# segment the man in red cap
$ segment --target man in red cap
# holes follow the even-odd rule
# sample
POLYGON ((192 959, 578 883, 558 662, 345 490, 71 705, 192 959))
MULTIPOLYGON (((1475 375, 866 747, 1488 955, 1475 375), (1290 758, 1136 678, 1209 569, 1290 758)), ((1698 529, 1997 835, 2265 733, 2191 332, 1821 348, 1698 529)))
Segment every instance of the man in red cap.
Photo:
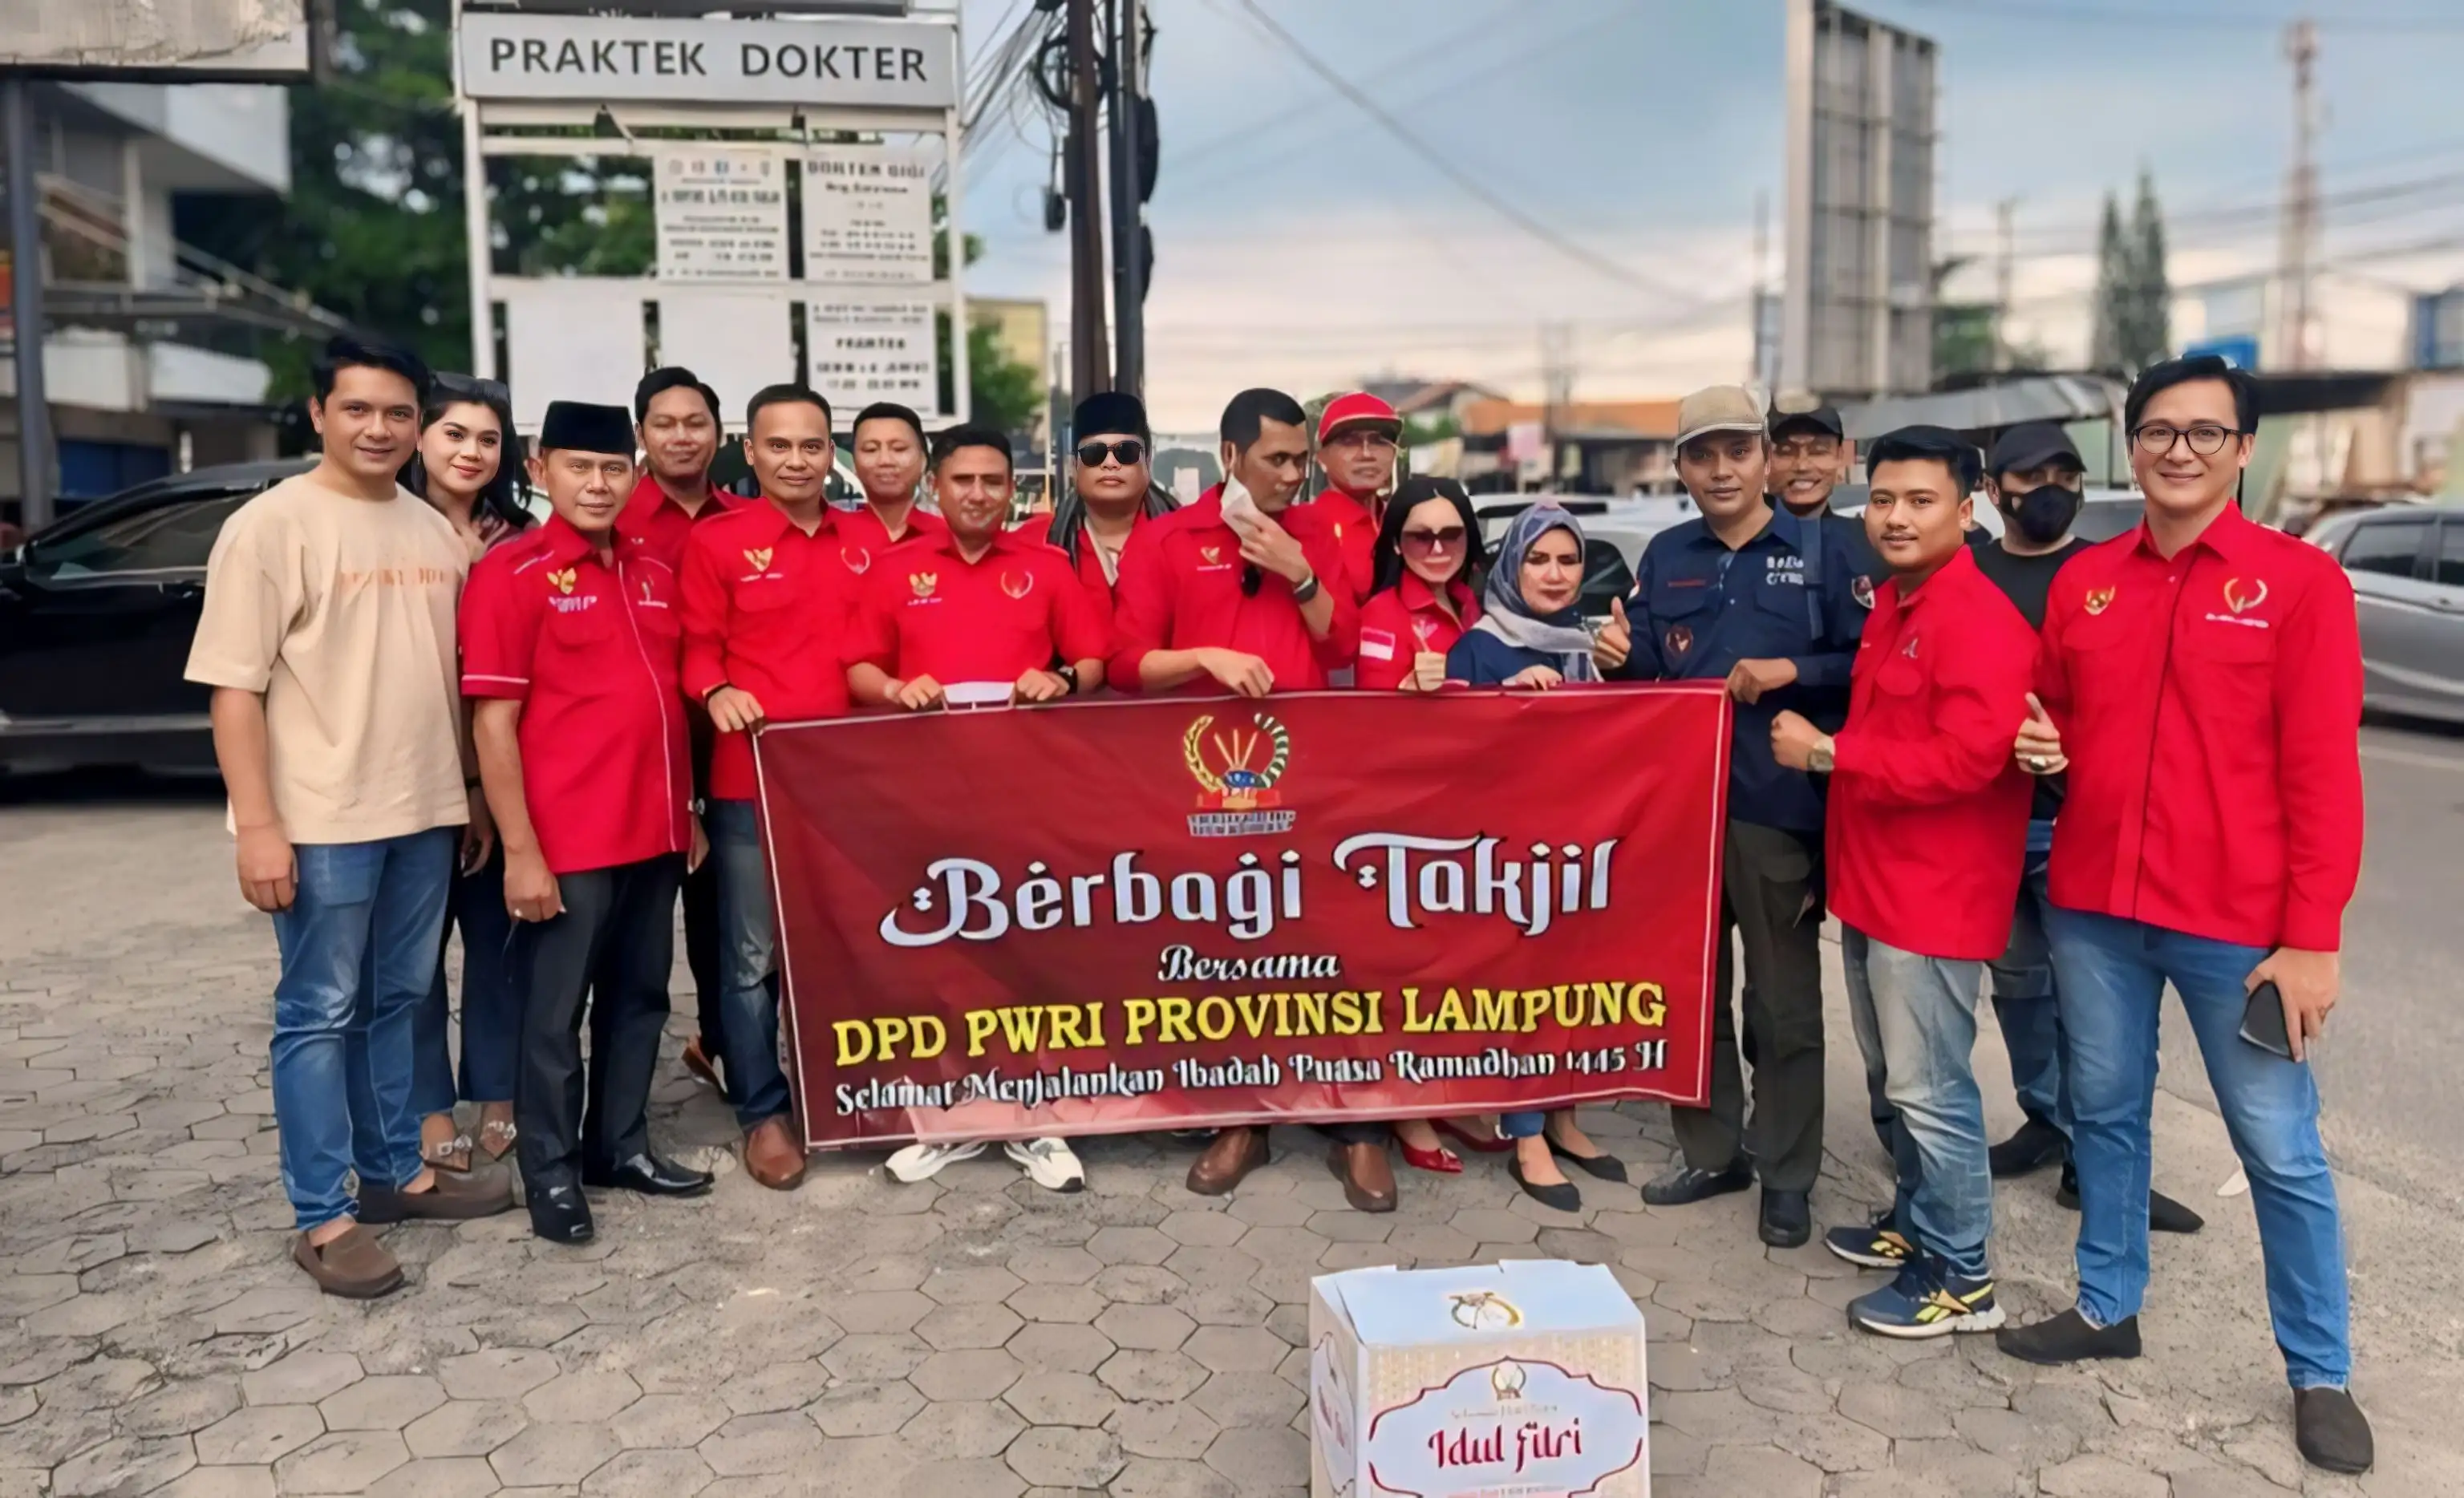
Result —
POLYGON ((1317 512, 1343 557, 1348 582, 1355 600, 1364 602, 1372 589, 1373 553, 1385 496, 1394 483, 1401 419, 1391 405, 1372 393, 1357 390, 1335 397, 1324 409, 1317 428, 1318 459, 1331 486, 1304 507, 1317 512))

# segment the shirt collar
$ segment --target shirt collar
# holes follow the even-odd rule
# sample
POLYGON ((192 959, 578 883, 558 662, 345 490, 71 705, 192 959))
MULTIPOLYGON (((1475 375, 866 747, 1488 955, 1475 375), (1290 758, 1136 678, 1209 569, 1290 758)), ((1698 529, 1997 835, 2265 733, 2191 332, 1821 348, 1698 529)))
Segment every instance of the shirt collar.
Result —
MULTIPOLYGON (((2228 562, 2237 562, 2243 560, 2259 526, 2244 515, 2237 500, 2227 505, 2184 550, 2204 547, 2228 562)), ((2144 516, 2136 532, 2135 549, 2162 561, 2144 516)))
MULTIPOLYGON (((1407 610, 1417 612, 1440 607, 1436 590, 1407 567, 1402 573, 1397 588, 1400 600, 1407 610)), ((1446 591, 1458 618, 1462 617, 1474 600, 1470 588, 1458 577, 1448 580, 1446 591)))
POLYGON ((561 516, 552 514, 539 527, 539 544, 543 555, 551 564, 563 565, 592 557, 598 548, 591 540, 569 524, 561 516))
MULTIPOLYGON (((1897 585, 1893 589, 1899 614, 1906 615, 1921 607, 1926 600, 1941 590, 1946 582, 1963 573, 1978 574, 1971 547, 1963 542, 1943 565, 1911 594, 1897 585)), ((1959 584, 1954 581, 1950 584, 1955 588, 1959 584)))
MULTIPOLYGON (((957 536, 945 524, 936 530, 911 537, 910 541, 922 548, 948 556, 965 564, 957 536)), ((1021 548, 1015 534, 1005 529, 995 533, 983 557, 978 560, 978 565, 994 555, 1012 555, 1021 548)))
MULTIPOLYGON (((1783 504, 1771 501, 1765 496, 1771 512, 1767 524, 1751 538, 1735 549, 1740 552, 1755 549, 1773 540, 1791 551, 1802 555, 1804 550, 1802 532, 1803 522, 1783 504)), ((1713 551, 1725 551, 1728 549, 1713 529, 1708 517, 1698 517, 1699 529, 1692 543, 1713 551)))
MULTIPOLYGON (((748 518, 743 523, 761 540, 775 540, 792 530, 801 532, 780 507, 766 496, 749 501, 737 508, 748 518)), ((814 540, 834 537, 837 527, 836 514, 825 501, 821 510, 821 523, 812 534, 814 540)))
MULTIPOLYGON (((662 507, 672 507, 682 517, 683 510, 659 483, 655 475, 646 472, 638 481, 619 518, 638 523, 662 507)), ((728 504, 715 485, 706 485, 706 498, 703 510, 686 518, 698 518, 709 513, 714 505, 723 510, 728 504)))

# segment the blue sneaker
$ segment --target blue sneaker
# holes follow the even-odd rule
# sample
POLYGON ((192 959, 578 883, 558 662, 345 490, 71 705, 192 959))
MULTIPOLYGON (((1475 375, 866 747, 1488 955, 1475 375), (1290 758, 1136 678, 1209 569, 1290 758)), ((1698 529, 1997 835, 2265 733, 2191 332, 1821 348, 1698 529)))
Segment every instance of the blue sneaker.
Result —
POLYGON ((1924 1339, 1954 1333, 1992 1331, 2004 1325, 2005 1313, 1995 1301, 1993 1282, 1990 1278, 1971 1280, 1949 1272, 1937 1259, 1921 1254, 1905 1263, 1892 1284, 1852 1301, 1848 1309, 1850 1322, 1870 1333, 1904 1339, 1924 1339))
POLYGON ((1889 1226, 1890 1217, 1886 1212, 1869 1226, 1834 1228, 1825 1235, 1825 1246, 1837 1258, 1862 1267, 1897 1270, 1916 1256, 1914 1245, 1898 1231, 1889 1226))

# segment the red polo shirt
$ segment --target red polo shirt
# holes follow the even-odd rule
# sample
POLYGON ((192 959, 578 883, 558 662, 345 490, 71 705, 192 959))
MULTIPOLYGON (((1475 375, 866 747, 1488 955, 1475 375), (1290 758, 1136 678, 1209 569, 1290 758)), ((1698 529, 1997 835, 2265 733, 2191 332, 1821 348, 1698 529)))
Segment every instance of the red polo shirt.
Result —
POLYGON ((1367 503, 1375 496, 1356 497, 1332 487, 1300 508, 1317 511, 1343 557, 1347 578, 1356 602, 1365 602, 1369 595, 1374 575, 1374 553, 1379 523, 1367 503))
POLYGON ((847 552, 849 569, 862 572, 891 548, 916 539, 946 534, 946 524, 938 516, 927 511, 918 504, 910 506, 901 534, 893 540, 879 514, 868 503, 854 510, 832 510, 833 521, 847 552))
POLYGON ((1110 639, 1064 556, 1052 547, 1001 534, 976 562, 962 561, 957 540, 945 530, 897 546, 869 573, 861 589, 849 645, 848 662, 866 661, 903 680, 926 674, 940 682, 1015 682, 1029 670, 1049 669, 1056 656, 1067 662, 1106 658, 1110 639))
MULTIPOLYGON (((753 694, 770 723, 844 716, 849 710, 844 666, 849 608, 857 584, 835 524, 839 514, 824 506, 822 524, 809 537, 770 501, 742 505, 718 520, 693 529, 682 577, 684 629, 682 680, 685 693, 698 702, 723 683, 753 694)), ((752 800, 758 795, 752 748, 746 733, 718 734, 711 772, 711 795, 721 800, 752 800)))
MULTIPOLYGON (((1106 573, 1099 549, 1082 529, 1075 567, 1082 586, 1109 635, 1115 605, 1115 584, 1106 573)), ((1051 517, 1047 514, 1031 517, 1010 534, 1023 541, 1051 543, 1050 537, 1051 517)), ((1134 539, 1150 522, 1142 504, 1131 522, 1130 539, 1134 539)), ((1122 556, 1126 556, 1130 540, 1124 540, 1122 556)))
POLYGON ((690 764, 677 671, 680 622, 675 574, 656 557, 615 551, 613 564, 561 518, 503 541, 473 566, 460 603, 461 690, 466 696, 522 701, 517 736, 527 809, 547 865, 557 874, 621 866, 690 848, 690 764))
POLYGON ((1450 615, 1429 584, 1406 569, 1396 586, 1372 595, 1361 606, 1355 684, 1360 690, 1396 691, 1412 673, 1416 655, 1422 650, 1443 654, 1481 615, 1478 601, 1470 587, 1458 578, 1449 582, 1445 592, 1455 610, 1450 615))
POLYGON ((2358 881, 2364 826, 2358 737, 2363 681, 2353 587, 2334 559, 2302 541, 2258 526, 2230 507, 2170 561, 2159 556, 2145 527, 2076 555, 2054 579, 2043 627, 2038 694, 2062 734, 2069 782, 2051 857, 2050 892, 2055 902, 2243 946, 2338 950, 2343 914, 2358 881))
MULTIPOLYGON (((1328 686, 1328 672, 1350 664, 1356 649, 1357 606, 1343 580, 1343 561, 1323 516, 1309 506, 1288 506, 1280 519, 1300 545, 1334 607, 1332 629, 1325 641, 1310 636, 1285 578, 1265 572, 1255 597, 1242 593, 1243 562, 1239 539, 1221 518, 1219 485, 1193 504, 1152 520, 1133 535, 1122 557, 1117 585, 1109 680, 1117 691, 1140 692, 1139 664, 1153 650, 1220 647, 1256 655, 1266 663, 1278 691, 1318 690, 1328 686)), ((1221 693, 1221 686, 1202 672, 1180 690, 1196 694, 1221 693)))
POLYGON ((1911 596, 1903 597, 1895 579, 1879 588, 1853 664, 1848 718, 1835 738, 1836 762, 1828 792, 1825 853, 1831 863, 1830 904, 1841 921, 1892 947, 1937 958, 1989 960, 2005 951, 2021 874, 2033 782, 2013 762, 2013 748, 2036 667, 2037 643, 2025 619, 1963 547, 1911 596))
POLYGON ((687 540, 694 527, 743 504, 742 499, 712 487, 709 498, 698 511, 690 514, 661 488, 654 476, 645 472, 619 515, 616 527, 621 546, 657 560, 680 576, 687 540))

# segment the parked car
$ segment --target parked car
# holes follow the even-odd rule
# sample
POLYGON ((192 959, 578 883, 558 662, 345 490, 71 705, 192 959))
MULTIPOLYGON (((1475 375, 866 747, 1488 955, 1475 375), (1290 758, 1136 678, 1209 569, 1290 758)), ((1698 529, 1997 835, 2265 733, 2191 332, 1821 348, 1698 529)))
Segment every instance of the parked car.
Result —
POLYGON ((79 508, 0 561, 0 773, 124 764, 183 774, 214 768, 208 715, 209 689, 184 680, 185 665, 201 608, 207 561, 223 522, 248 499, 312 465, 299 459, 209 468, 152 482, 79 508))
POLYGON ((2464 723, 2464 504, 2436 506, 2403 505, 2340 515, 2319 522, 2306 539, 2339 560, 2355 588, 2365 673, 2365 703, 2369 709, 2464 723))

